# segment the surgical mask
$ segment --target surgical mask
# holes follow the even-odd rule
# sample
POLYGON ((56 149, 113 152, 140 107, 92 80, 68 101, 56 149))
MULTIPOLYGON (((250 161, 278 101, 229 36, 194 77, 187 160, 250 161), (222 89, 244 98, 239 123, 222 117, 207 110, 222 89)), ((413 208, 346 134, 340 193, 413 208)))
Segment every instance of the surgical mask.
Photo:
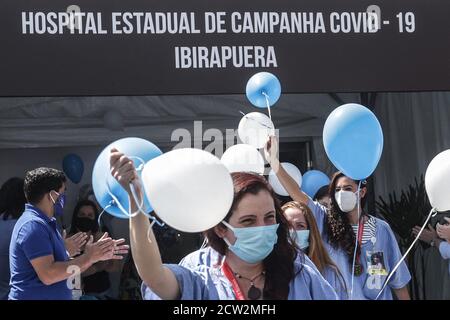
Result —
POLYGON ((309 247, 309 240, 310 230, 290 230, 291 238, 295 239, 296 242, 300 249, 304 250, 305 249, 309 247))
POLYGON ((277 231, 279 224, 277 224, 266 226, 253 227, 237 228, 233 227, 225 221, 222 221, 226 226, 232 230, 236 238, 236 242, 232 245, 226 238, 223 238, 231 251, 244 261, 251 264, 257 263, 262 261, 272 252, 273 248, 276 243, 278 238, 277 231))
POLYGON ((93 231, 93 230, 96 226, 96 221, 87 217, 78 217, 76 223, 76 228, 82 232, 86 232, 93 231))
POLYGON ((357 191, 356 193, 349 191, 342 190, 335 193, 335 198, 340 210, 347 213, 350 212, 356 207, 357 203, 357 191))
POLYGON ((57 217, 62 216, 64 211, 63 210, 65 202, 65 193, 63 193, 61 194, 55 191, 54 191, 58 196, 58 197, 55 201, 53 198, 50 192, 50 196, 54 205, 54 216, 57 217))

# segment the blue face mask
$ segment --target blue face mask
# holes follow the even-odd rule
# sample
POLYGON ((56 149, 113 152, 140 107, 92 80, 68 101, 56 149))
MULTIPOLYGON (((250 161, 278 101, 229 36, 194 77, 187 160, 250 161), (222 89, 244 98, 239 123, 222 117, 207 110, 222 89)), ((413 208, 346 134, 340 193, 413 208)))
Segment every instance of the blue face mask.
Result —
POLYGON ((222 221, 226 226, 232 230, 236 238, 236 241, 232 246, 226 238, 223 238, 231 251, 244 261, 252 264, 257 263, 262 261, 272 252, 273 248, 276 243, 278 238, 277 231, 279 224, 276 224, 268 226, 253 227, 237 228, 233 227, 226 222, 222 221))
POLYGON ((291 230, 290 233, 291 233, 291 237, 295 240, 300 249, 304 250, 305 249, 309 247, 309 239, 310 231, 308 230, 291 230))
POLYGON ((65 193, 60 194, 56 191, 54 192, 58 194, 58 199, 57 197, 56 202, 51 195, 50 193, 50 196, 54 204, 54 216, 57 217, 62 216, 64 211, 63 210, 65 202, 65 197, 66 197, 65 193))

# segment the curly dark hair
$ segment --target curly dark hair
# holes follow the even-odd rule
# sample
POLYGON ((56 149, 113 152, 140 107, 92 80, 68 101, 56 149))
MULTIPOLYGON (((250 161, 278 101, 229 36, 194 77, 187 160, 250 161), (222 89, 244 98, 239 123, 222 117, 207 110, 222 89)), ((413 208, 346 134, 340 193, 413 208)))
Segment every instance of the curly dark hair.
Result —
POLYGON ((30 171, 26 173, 24 185, 24 190, 26 199, 32 204, 36 204, 40 202, 46 193, 48 193, 53 190, 58 191, 66 181, 66 177, 62 171, 51 168, 41 167, 30 171))
MULTIPOLYGON (((232 214, 243 197, 249 193, 254 195, 258 194, 261 190, 265 190, 269 192, 274 201, 277 221, 280 225, 277 231, 278 240, 269 256, 263 261, 266 273, 266 279, 263 294, 263 299, 278 300, 282 300, 287 299, 289 292, 289 283, 296 277, 294 265, 297 255, 301 255, 300 259, 304 262, 304 256, 298 249, 294 241, 290 236, 289 231, 290 225, 282 213, 280 205, 271 187, 263 177, 251 173, 237 172, 232 174, 234 189, 234 198, 232 206, 224 220, 228 222, 232 214)), ((218 236, 213 228, 206 231, 205 234, 211 247, 222 255, 225 255, 228 249, 225 241, 218 236)), ((220 224, 220 227, 226 228, 226 225, 220 224)))
POLYGON ((10 217, 13 219, 18 219, 24 211, 26 201, 24 193, 24 181, 22 178, 14 177, 9 179, 1 186, 0 191, 0 214, 3 214, 3 219, 6 220, 10 217))
MULTIPOLYGON (((338 205, 334 196, 337 182, 341 177, 347 177, 341 172, 336 172, 333 176, 329 188, 329 193, 331 196, 331 204, 330 208, 327 212, 326 234, 331 245, 335 248, 341 247, 347 254, 350 265, 352 265, 356 239, 356 237, 349 221, 348 214, 340 210, 338 205)), ((366 199, 364 196, 361 200, 361 209, 365 206, 366 199)), ((351 179, 358 185, 360 181, 351 179)), ((359 255, 361 249, 359 245, 357 254, 359 255)), ((364 211, 362 210, 361 216, 365 215, 364 211)), ((366 188, 365 186, 360 189, 366 188)))

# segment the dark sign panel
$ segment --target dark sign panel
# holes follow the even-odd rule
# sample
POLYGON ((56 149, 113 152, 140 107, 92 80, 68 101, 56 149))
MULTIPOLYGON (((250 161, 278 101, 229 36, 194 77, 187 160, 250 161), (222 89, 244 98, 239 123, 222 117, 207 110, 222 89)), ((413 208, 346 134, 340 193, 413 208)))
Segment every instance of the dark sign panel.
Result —
POLYGON ((366 1, 362 0, 260 0, 256 1, 228 0, 166 0, 162 1, 146 0, 79 0, 75 2, 63 0, 1 0, 0 8, 0 96, 114 95, 201 94, 243 93, 249 76, 259 71, 269 71, 278 76, 284 93, 321 92, 450 90, 450 2, 445 0, 366 1))

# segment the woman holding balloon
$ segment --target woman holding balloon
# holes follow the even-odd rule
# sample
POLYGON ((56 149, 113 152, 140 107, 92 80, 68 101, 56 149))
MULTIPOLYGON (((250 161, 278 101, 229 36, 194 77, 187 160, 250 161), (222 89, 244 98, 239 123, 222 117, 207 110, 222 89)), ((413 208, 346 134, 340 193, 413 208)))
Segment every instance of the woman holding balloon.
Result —
MULTIPOLYGON (((199 265, 192 269, 176 265, 162 265, 160 252, 147 217, 141 214, 130 216, 130 243, 138 272, 143 281, 143 294, 145 299, 202 299, 206 300, 241 299, 336 299, 336 295, 326 281, 313 269, 298 262, 296 246, 289 236, 289 227, 274 196, 273 191, 264 179, 258 175, 247 173, 234 173, 231 178, 234 189, 234 196, 228 213, 220 223, 206 232, 210 246, 225 258, 217 266, 199 265)), ((130 198, 130 213, 138 210, 133 194, 142 194, 142 187, 133 163, 129 158, 113 148, 110 158, 112 174, 128 193, 130 198), (133 180, 134 190, 128 184, 133 180)))
MULTIPOLYGON (((332 259, 338 266, 345 280, 348 291, 348 298, 353 299, 375 299, 380 292, 386 277, 386 273, 370 274, 371 268, 370 262, 373 255, 381 253, 384 258, 385 267, 386 271, 392 270, 401 257, 400 251, 394 235, 388 224, 381 220, 360 211, 364 206, 367 190, 365 186, 361 187, 360 181, 354 180, 339 172, 334 175, 329 188, 331 199, 331 205, 329 210, 313 200, 299 188, 297 183, 283 168, 276 157, 278 145, 276 138, 271 136, 266 147, 266 157, 275 172, 278 178, 293 200, 306 204, 312 212, 315 218, 326 247, 332 259)), ((409 299, 409 294, 406 286, 411 278, 405 263, 403 261, 389 285, 394 292, 398 299, 409 299)), ((384 290, 379 299, 392 299, 391 290, 384 290)))

